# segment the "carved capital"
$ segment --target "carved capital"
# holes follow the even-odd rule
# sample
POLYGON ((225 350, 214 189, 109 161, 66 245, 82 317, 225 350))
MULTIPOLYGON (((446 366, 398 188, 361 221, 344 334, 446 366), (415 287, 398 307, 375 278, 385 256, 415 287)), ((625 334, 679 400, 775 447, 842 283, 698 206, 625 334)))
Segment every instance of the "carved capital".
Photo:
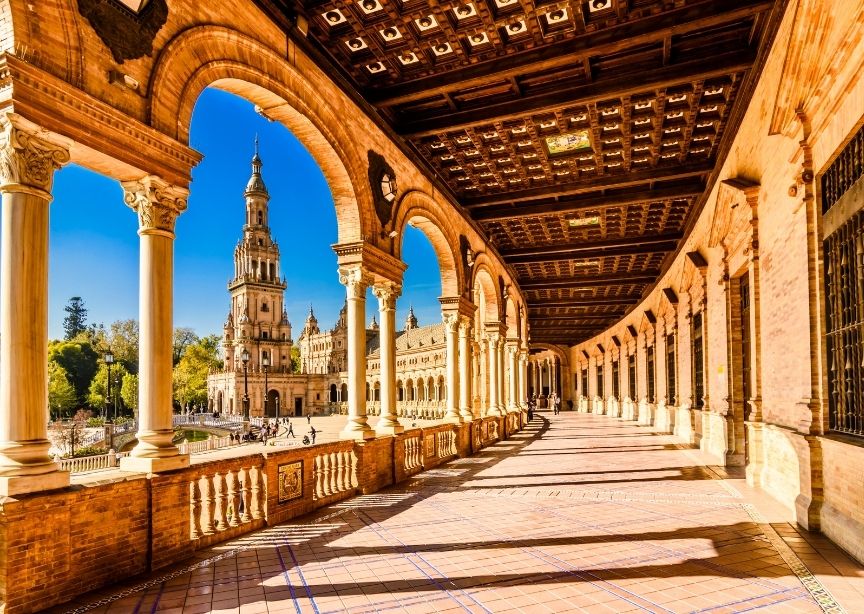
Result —
POLYGON ((457 333, 459 329, 459 321, 460 319, 457 313, 453 312, 444 312, 442 315, 442 319, 445 326, 446 331, 449 333, 457 333))
POLYGON ((377 285, 373 287, 373 293, 379 301, 379 306, 381 310, 395 310, 397 298, 401 295, 401 286, 400 286, 391 282, 388 283, 377 285))
POLYGON ((343 267, 339 269, 339 282, 346 286, 347 294, 347 299, 365 299, 366 294, 366 290, 371 283, 372 279, 361 266, 353 266, 351 267, 343 267))
POLYGON ((150 175, 136 181, 121 182, 124 190, 124 201, 139 216, 139 234, 162 234, 173 237, 176 218, 187 208, 188 190, 177 186, 171 185, 158 177, 150 175))
POLYGON ((459 317, 459 334, 460 338, 464 337, 469 339, 472 335, 472 319, 464 316, 459 317))
POLYGON ((14 188, 44 192, 46 198, 50 198, 54 172, 70 160, 68 148, 46 139, 47 133, 41 134, 39 129, 29 129, 19 125, 19 117, 7 113, 0 121, 0 189, 11 192, 14 188))

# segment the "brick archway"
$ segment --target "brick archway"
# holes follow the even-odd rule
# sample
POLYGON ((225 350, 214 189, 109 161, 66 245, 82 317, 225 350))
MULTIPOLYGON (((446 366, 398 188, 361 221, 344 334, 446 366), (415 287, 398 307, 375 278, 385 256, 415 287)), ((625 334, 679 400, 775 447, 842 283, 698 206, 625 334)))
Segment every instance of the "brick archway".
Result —
MULTIPOLYGON (((414 190, 405 194, 400 201, 396 212, 394 228, 403 238, 405 226, 411 224, 422 232, 430 242, 437 257, 441 278, 441 295, 445 297, 456 297, 461 295, 463 274, 458 265, 458 236, 451 224, 437 214, 440 207, 428 194, 414 190)), ((401 259, 402 243, 401 238, 395 248, 395 256, 401 259)))
POLYGON ((202 91, 211 86, 233 93, 255 104, 263 115, 286 126, 305 146, 321 169, 330 188, 336 210, 339 243, 361 240, 375 224, 371 193, 368 183, 366 153, 351 134, 350 120, 328 105, 320 84, 312 83, 300 68, 291 64, 267 47, 240 32, 220 26, 200 26, 182 32, 166 46, 152 72, 149 120, 153 127, 183 143, 188 143, 190 125, 194 107, 202 91))
POLYGON ((477 259, 473 268, 473 282, 472 286, 482 297, 481 302, 479 313, 480 325, 500 321, 501 317, 500 303, 494 275, 489 264, 481 259, 477 259))

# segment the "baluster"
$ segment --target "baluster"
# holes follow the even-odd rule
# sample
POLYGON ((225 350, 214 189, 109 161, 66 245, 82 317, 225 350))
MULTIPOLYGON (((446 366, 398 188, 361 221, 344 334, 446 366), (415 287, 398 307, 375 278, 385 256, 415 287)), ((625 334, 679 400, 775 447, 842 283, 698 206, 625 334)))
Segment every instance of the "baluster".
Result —
POLYGON ((238 507, 237 503, 238 493, 237 484, 238 486, 238 476, 236 471, 228 471, 226 475, 227 487, 227 508, 228 524, 233 527, 238 526, 239 524, 238 507))
POLYGON ((211 478, 213 485, 215 508, 215 527, 218 532, 227 529, 225 501, 226 497, 224 477, 221 473, 216 473, 211 478))
POLYGON ((240 486, 240 520, 243 524, 249 522, 250 518, 249 508, 250 504, 250 489, 249 491, 250 480, 249 473, 247 468, 242 468, 239 470, 240 486))
POLYGON ((314 481, 313 500, 320 499, 323 495, 322 472, 322 462, 320 456, 316 456, 313 460, 314 472, 314 481))
POLYGON ((319 457, 321 459, 322 467, 322 489, 324 496, 328 496, 332 494, 330 486, 330 481, 329 470, 330 472, 329 454, 324 454, 319 457))
POLYGON ((350 488, 356 488, 359 484, 357 476, 357 458, 353 451, 347 451, 349 465, 350 469, 350 488))
POLYGON ((336 491, 340 493, 344 491, 346 488, 344 477, 345 470, 343 452, 338 450, 335 454, 336 456, 336 491))
POLYGON ((337 487, 336 477, 337 462, 334 453, 328 453, 328 475, 330 494, 335 494, 338 492, 337 487))
POLYGON ((260 472, 257 466, 251 467, 249 472, 250 476, 250 482, 251 514, 253 521, 262 518, 262 509, 261 500, 262 490, 260 486, 261 476, 260 472))
POLYGON ((214 498, 212 489, 212 485, 208 477, 203 476, 198 480, 201 491, 202 503, 201 529, 203 534, 211 534, 215 532, 214 527, 214 498))
POLYGON ((200 538, 202 534, 201 523, 202 506, 201 505, 201 494, 198 482, 194 480, 189 483, 190 499, 190 539, 195 540, 200 538))

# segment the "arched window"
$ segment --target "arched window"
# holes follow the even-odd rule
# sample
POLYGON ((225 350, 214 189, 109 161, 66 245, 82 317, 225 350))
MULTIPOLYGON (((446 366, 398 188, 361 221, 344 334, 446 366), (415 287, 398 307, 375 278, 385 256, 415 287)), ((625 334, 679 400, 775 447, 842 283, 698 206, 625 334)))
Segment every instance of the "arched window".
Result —
POLYGON ((261 307, 261 311, 264 312, 269 312, 269 308, 267 303, 265 302, 263 302, 261 307))
POLYGON ((257 213, 257 221, 258 225, 263 225, 263 215, 262 211, 259 210, 257 213))

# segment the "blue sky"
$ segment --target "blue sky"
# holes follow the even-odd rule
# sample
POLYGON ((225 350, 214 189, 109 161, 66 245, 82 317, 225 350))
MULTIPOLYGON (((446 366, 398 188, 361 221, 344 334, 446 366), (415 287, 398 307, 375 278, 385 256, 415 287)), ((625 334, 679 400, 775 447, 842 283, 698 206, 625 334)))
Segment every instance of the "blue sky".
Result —
MULTIPOLYGON (((270 210, 271 231, 281 250, 281 270, 287 279, 286 307, 297 338, 311 300, 321 326, 332 326, 344 301, 344 287, 338 283, 335 255, 330 247, 336 240, 336 220, 331 195, 321 170, 299 141, 281 124, 269 122, 255 113, 249 102, 220 90, 208 89, 201 95, 192 118, 191 145, 205 156, 194 172, 187 211, 178 218, 175 245, 175 326, 191 327, 200 335, 221 333, 229 304, 226 284, 233 271, 233 250, 240 236, 244 217, 243 191, 251 171, 250 163, 255 133, 259 136, 263 178, 271 195, 270 210)), ((136 215, 124 204, 119 183, 71 164, 57 173, 51 210, 49 289, 49 337, 62 338, 63 308, 71 296, 81 296, 88 311, 88 321, 108 324, 118 319, 138 318, 138 241, 136 215)), ((432 246, 420 231, 409 227, 404 236, 403 259, 408 264, 397 312, 397 322, 400 327, 411 303, 421 325, 440 322, 440 274, 432 246)), ((377 299, 367 294, 367 321, 377 309, 377 299)))

